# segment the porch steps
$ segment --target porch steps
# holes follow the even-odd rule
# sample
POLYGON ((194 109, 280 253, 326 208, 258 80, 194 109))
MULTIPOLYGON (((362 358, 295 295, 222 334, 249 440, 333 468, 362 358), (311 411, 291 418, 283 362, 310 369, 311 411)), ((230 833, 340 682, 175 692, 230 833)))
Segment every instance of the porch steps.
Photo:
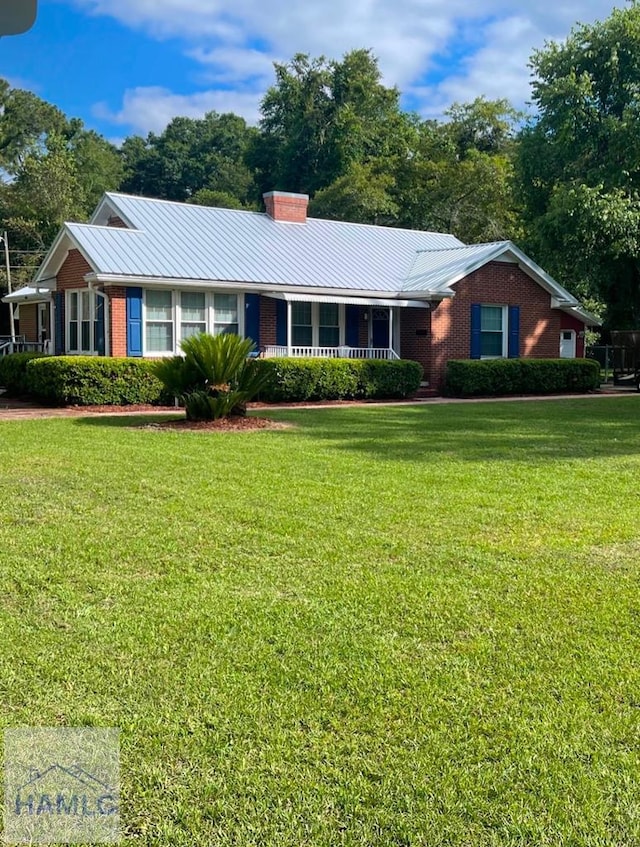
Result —
POLYGON ((426 399, 435 397, 440 396, 438 391, 434 388, 427 385, 421 385, 412 397, 415 399, 426 399))

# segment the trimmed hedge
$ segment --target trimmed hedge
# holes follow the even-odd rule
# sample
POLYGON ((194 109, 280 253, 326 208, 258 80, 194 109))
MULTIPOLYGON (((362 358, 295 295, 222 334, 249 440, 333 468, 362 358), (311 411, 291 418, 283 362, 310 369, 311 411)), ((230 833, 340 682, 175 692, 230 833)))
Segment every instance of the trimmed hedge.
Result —
MULTIPOLYGON (((75 356, 51 356, 36 358, 31 354, 14 354, 29 357, 21 363, 24 375, 21 391, 52 405, 120 405, 173 403, 173 399, 165 394, 162 385, 153 372, 157 362, 138 358, 114 358, 75 356)), ((418 389, 422 376, 422 368, 418 363, 405 360, 297 359, 275 358, 258 360, 258 365, 268 373, 267 385, 260 393, 259 399, 266 402, 288 402, 343 399, 386 399, 407 397, 418 389)))
POLYGON ((450 360, 447 364, 445 383, 445 395, 459 397, 576 392, 584 392, 598 389, 600 382, 600 370, 597 361, 589 359, 489 359, 485 360, 450 360))
POLYGON ((406 360, 361 360, 337 358, 333 359, 309 359, 273 358, 258 361, 269 375, 266 387, 260 392, 259 399, 266 402, 290 402, 343 399, 379 399, 404 398, 418 390, 422 376, 422 368, 418 363, 406 360))
POLYGON ((156 404, 173 401, 164 396, 162 385, 152 372, 155 362, 136 358, 111 358, 80 356, 56 356, 32 360, 27 365, 26 383, 29 393, 43 401, 55 405, 113 405, 156 404))
POLYGON ((27 394, 29 390, 27 383, 27 365, 29 361, 38 358, 43 358, 46 354, 39 352, 21 352, 6 355, 0 357, 0 387, 6 389, 7 394, 13 396, 27 394))

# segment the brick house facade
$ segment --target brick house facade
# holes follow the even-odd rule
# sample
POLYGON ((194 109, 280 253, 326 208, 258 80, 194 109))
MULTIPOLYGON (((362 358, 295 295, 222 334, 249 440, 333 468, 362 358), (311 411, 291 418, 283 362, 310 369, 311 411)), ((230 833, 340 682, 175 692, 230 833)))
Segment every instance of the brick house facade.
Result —
POLYGON ((89 225, 67 224, 58 236, 34 284, 44 284, 12 298, 19 304, 20 332, 33 342, 38 340, 37 302, 46 301, 53 317, 55 352, 123 356, 155 356, 178 352, 180 336, 197 331, 234 331, 252 338, 263 355, 344 355, 361 358, 407 358, 422 364, 425 382, 437 389, 442 387, 447 360, 493 356, 549 358, 583 355, 585 327, 597 323, 577 302, 510 242, 466 246, 452 236, 307 219, 307 196, 276 192, 265 194, 266 214, 211 209, 109 194, 103 199, 89 225), (180 234, 180 239, 166 237, 167 231, 180 234))

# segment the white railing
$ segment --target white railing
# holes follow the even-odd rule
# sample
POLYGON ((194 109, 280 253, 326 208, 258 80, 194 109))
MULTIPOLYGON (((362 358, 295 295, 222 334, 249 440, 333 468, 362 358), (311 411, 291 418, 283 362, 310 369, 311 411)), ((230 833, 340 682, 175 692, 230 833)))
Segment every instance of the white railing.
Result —
POLYGON ((29 342, 21 340, 11 341, 0 340, 0 356, 21 352, 51 352, 50 349, 51 346, 49 341, 39 342, 29 342))
POLYGON ((279 345, 270 345, 265 347, 262 355, 266 358, 279 357, 310 358, 341 358, 364 359, 378 359, 383 360, 400 358, 392 348, 354 347, 343 346, 333 347, 307 347, 279 345))

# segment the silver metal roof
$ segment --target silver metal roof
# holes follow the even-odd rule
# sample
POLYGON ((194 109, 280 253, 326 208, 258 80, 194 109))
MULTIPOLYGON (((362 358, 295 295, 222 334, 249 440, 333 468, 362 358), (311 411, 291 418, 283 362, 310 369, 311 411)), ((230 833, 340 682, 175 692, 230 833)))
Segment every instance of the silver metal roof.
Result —
POLYGON ((213 283, 239 283, 299 292, 315 288, 341 290, 343 296, 363 295, 426 300, 453 296, 455 283, 493 259, 516 263, 556 299, 558 307, 567 310, 578 305, 577 300, 509 241, 466 246, 453 235, 323 220, 310 218, 303 224, 273 221, 268 214, 206 207, 108 192, 99 205, 90 224, 65 224, 39 271, 35 282, 54 278, 71 242, 80 248, 98 276, 179 284, 197 281, 213 283), (113 214, 123 218, 129 229, 102 225, 113 214))
POLYGON ((305 224, 276 222, 265 214, 205 207, 110 193, 106 198, 110 206, 136 229, 132 230, 91 225, 67 224, 68 231, 89 258, 97 273, 179 279, 226 281, 325 288, 343 288, 370 291, 399 291, 418 250, 435 250, 462 245, 453 235, 322 220, 309 218, 305 224))

